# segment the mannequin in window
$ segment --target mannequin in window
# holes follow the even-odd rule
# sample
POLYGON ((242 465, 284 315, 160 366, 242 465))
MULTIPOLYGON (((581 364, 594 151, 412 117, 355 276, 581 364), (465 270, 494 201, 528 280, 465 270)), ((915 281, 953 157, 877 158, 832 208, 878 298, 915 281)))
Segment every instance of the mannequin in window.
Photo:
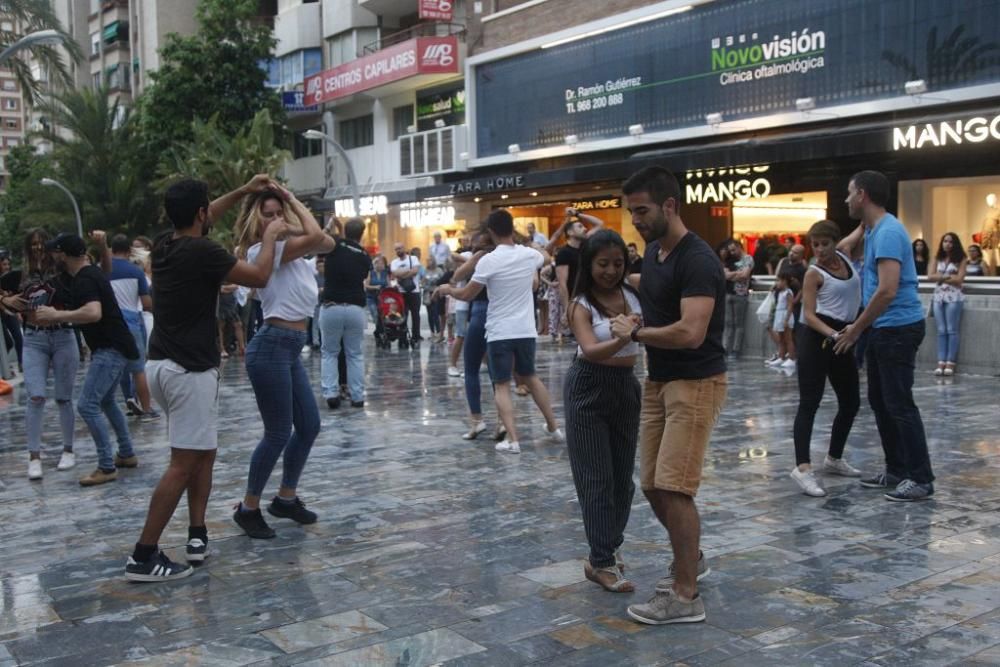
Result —
POLYGON ((1000 215, 1000 206, 999 208, 997 194, 991 193, 986 196, 987 212, 983 222, 980 241, 984 259, 993 269, 995 274, 1000 260, 1000 215))

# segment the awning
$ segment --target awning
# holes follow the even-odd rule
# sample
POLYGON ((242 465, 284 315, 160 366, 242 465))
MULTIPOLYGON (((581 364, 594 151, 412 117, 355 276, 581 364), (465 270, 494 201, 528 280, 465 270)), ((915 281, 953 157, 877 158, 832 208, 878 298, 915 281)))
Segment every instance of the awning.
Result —
POLYGON ((102 38, 107 43, 115 42, 118 38, 120 21, 114 21, 106 26, 102 32, 102 38))
MULTIPOLYGON (((373 195, 385 195, 390 204, 416 201, 416 189, 435 185, 434 177, 423 177, 396 181, 384 181, 359 186, 359 196, 363 197, 373 195)), ((353 188, 349 185, 330 187, 325 192, 323 198, 330 201, 353 197, 353 188)))

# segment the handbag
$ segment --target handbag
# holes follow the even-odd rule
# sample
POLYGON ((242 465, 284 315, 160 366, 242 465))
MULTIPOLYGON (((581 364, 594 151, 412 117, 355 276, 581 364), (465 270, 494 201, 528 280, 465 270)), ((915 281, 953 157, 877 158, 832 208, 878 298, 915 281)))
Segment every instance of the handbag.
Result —
MULTIPOLYGON (((401 278, 398 280, 398 284, 401 290, 405 292, 412 292, 416 290, 416 285, 412 276, 406 278, 401 278)), ((408 257, 408 268, 412 268, 412 257, 408 257)))
POLYGON ((766 324, 771 321, 771 313, 775 305, 775 300, 773 291, 769 291, 764 300, 756 310, 756 314, 758 321, 762 324, 766 324))

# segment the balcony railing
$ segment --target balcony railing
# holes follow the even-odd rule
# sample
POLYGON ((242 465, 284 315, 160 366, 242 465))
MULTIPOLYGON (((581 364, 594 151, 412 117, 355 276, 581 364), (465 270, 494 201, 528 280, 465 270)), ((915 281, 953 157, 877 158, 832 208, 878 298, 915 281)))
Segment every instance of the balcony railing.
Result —
POLYGON ((468 129, 466 125, 455 125, 401 136, 399 140, 400 166, 400 176, 405 177, 425 176, 464 170, 462 155, 466 149, 468 129))
POLYGON ((384 49, 407 41, 416 37, 442 37, 455 35, 464 40, 466 29, 464 25, 451 23, 421 23, 406 29, 395 32, 385 36, 376 41, 364 46, 359 57, 375 53, 384 49))

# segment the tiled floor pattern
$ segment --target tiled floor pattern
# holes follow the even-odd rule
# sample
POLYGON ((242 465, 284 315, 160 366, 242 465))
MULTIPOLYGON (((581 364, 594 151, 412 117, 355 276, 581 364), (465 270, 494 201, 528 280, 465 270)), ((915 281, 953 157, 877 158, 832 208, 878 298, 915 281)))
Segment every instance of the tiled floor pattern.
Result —
MULTIPOLYGON (((527 397, 517 399, 523 432, 521 456, 497 455, 490 439, 463 442, 465 406, 461 379, 447 377, 445 350, 425 343, 418 352, 368 352, 367 407, 323 412, 323 427, 301 484, 301 495, 322 519, 307 528, 274 519, 277 539, 251 542, 229 518, 244 488, 249 455, 262 430, 252 393, 239 360, 228 361, 223 373, 221 446, 209 516, 212 557, 192 578, 158 585, 127 585, 121 577, 125 556, 136 538, 151 490, 166 462, 165 424, 132 424, 142 465, 102 488, 82 489, 75 480, 94 465, 94 448, 80 423, 77 470, 57 473, 58 446, 47 444, 44 481, 26 480, 21 390, 0 407, 0 667, 26 664, 89 665, 574 665, 995 665, 1000 663, 1000 444, 997 428, 997 378, 968 376, 942 382, 922 372, 915 395, 924 415, 938 478, 936 499, 921 504, 895 505, 843 478, 824 478, 831 494, 822 500, 804 497, 787 475, 792 466, 791 425, 797 403, 795 379, 748 359, 732 365, 730 397, 711 447, 702 491, 703 545, 714 573, 701 584, 708 612, 707 623, 645 628, 626 619, 625 605, 649 595, 667 560, 666 536, 638 494, 625 545, 636 594, 605 594, 583 578, 584 536, 564 445, 545 440, 543 422, 527 397)), ((848 459, 869 471, 881 458, 871 414, 865 405, 850 441, 848 459)), ((557 397, 573 351, 540 342, 539 373, 557 397)), ((179 559, 187 532, 183 504, 162 543, 179 559)), ((818 417, 813 458, 820 460, 834 409, 828 403, 818 417)), ((45 442, 57 443, 56 415, 48 414, 45 442)), ((318 386, 319 354, 303 356, 318 386)))

